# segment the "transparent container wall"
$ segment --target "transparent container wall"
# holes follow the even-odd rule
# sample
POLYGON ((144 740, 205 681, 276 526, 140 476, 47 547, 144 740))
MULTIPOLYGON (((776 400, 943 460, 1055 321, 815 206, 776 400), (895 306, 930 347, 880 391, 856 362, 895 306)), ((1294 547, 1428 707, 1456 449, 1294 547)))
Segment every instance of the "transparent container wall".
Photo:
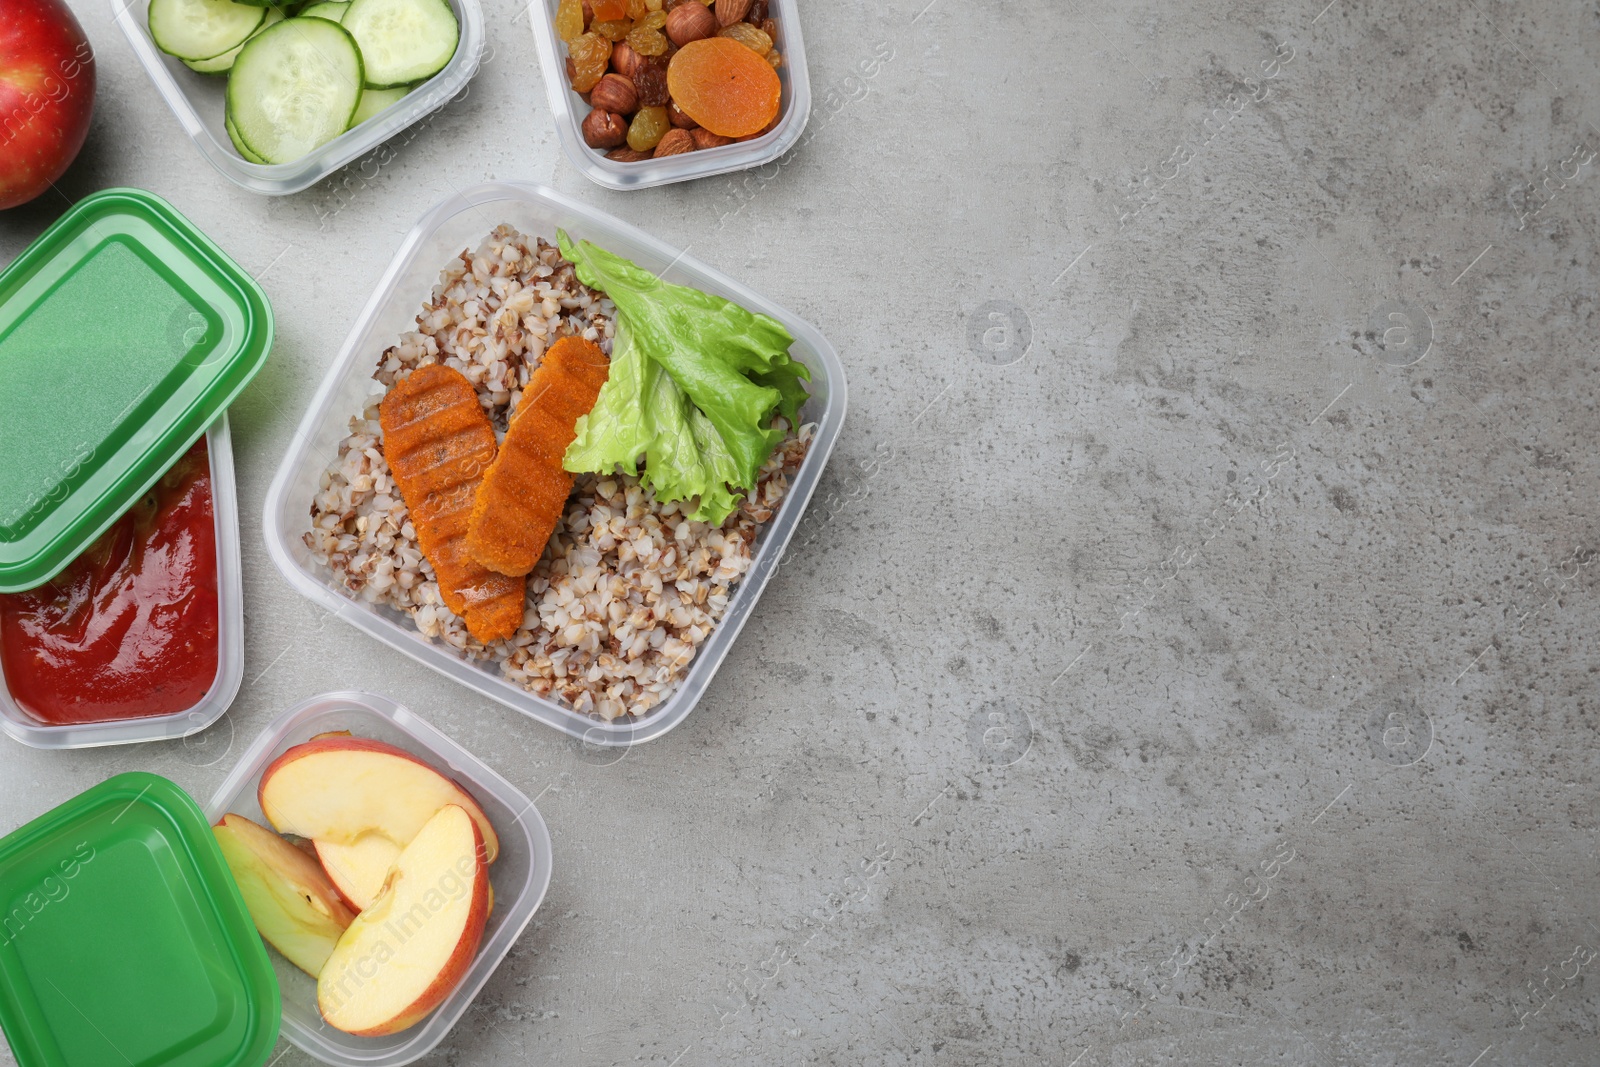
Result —
POLYGON ((69 749, 176 739, 210 728, 227 710, 241 685, 243 669, 243 604, 237 496, 229 427, 225 413, 206 433, 212 480, 213 507, 218 566, 218 673, 209 691, 196 706, 167 716, 66 726, 44 725, 16 704, 0 673, 0 730, 32 748, 69 749))
POLYGON ((264 530, 269 552, 288 580, 306 596, 375 637, 464 685, 565 733, 602 746, 626 745, 657 738, 680 723, 696 705, 753 609, 801 517, 841 431, 846 403, 843 368, 831 345, 809 324, 746 288, 621 221, 535 184, 500 183, 479 186, 447 199, 428 214, 408 236, 333 363, 276 474, 265 504, 264 530), (553 241, 558 227, 577 239, 588 239, 661 275, 665 280, 710 291, 780 320, 797 339, 790 351, 811 369, 811 396, 801 415, 819 425, 809 452, 776 516, 761 532, 751 570, 738 587, 724 619, 701 648, 677 691, 643 717, 607 723, 503 680, 496 666, 477 663, 423 637, 403 614, 360 601, 347 592, 330 571, 314 563, 303 540, 319 478, 348 430, 349 420, 382 391, 371 376, 381 352, 410 328, 442 269, 464 249, 475 248, 493 227, 503 222, 553 241))
POLYGON ((617 190, 640 189, 761 166, 779 158, 797 143, 811 114, 811 94, 803 40, 794 0, 771 0, 770 14, 779 24, 778 48, 785 60, 778 70, 782 93, 778 123, 772 131, 755 140, 633 163, 623 163, 606 159, 604 153, 587 147, 580 127, 590 108, 572 88, 565 74, 566 44, 555 34, 554 19, 559 0, 530 0, 531 23, 551 110, 564 151, 579 170, 598 185, 617 190))
POLYGON ((274 165, 250 164, 234 148, 224 126, 224 94, 228 76, 199 74, 157 48, 148 31, 148 0, 110 0, 113 14, 145 70, 186 133, 209 163, 238 186, 267 196, 299 192, 365 154, 451 100, 468 84, 479 66, 485 46, 485 26, 478 0, 449 0, 461 26, 457 51, 444 69, 388 109, 294 162, 274 165))
POLYGON ((283 994, 283 1035, 296 1046, 325 1063, 355 1067, 400 1067, 432 1052, 458 1022, 528 924, 549 887, 552 861, 551 839, 543 819, 527 797, 471 753, 406 708, 380 695, 356 692, 336 692, 316 696, 281 716, 257 739, 204 810, 211 824, 230 812, 270 826, 256 801, 261 772, 285 751, 321 733, 344 730, 402 748, 455 779, 481 804, 500 838, 501 852, 489 872, 496 899, 475 963, 446 1001, 422 1023, 399 1034, 378 1038, 357 1038, 325 1024, 316 1006, 316 982, 277 953, 269 951, 283 994))

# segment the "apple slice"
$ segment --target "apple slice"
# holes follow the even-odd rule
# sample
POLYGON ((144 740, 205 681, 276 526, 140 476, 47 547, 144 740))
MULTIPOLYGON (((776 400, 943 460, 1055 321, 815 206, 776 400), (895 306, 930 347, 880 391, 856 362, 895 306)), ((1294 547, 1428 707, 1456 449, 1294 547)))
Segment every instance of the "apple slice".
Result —
POLYGON ((380 893, 403 848, 382 834, 374 832, 361 835, 348 845, 322 840, 314 842, 316 855, 327 875, 345 902, 353 911, 360 912, 371 906, 380 893))
POLYGON ((257 795, 264 813, 278 831, 340 845, 355 845, 364 835, 375 834, 388 839, 397 850, 409 844, 421 829, 441 808, 454 803, 468 812, 480 828, 490 864, 497 858, 499 842, 488 818, 476 801, 454 782, 406 751, 379 741, 348 736, 324 736, 289 749, 264 771, 257 795))
POLYGON ((235 814, 226 814, 213 831, 260 935, 299 968, 316 978, 355 916, 345 905, 317 862, 301 850, 255 822, 235 814))
POLYGON ((489 880, 482 833, 466 808, 448 804, 428 822, 401 853, 379 898, 350 924, 323 970, 318 985, 318 1008, 329 1025, 358 1036, 381 1036, 396 1033, 420 1022, 446 998, 469 969, 480 944, 488 916, 489 880))

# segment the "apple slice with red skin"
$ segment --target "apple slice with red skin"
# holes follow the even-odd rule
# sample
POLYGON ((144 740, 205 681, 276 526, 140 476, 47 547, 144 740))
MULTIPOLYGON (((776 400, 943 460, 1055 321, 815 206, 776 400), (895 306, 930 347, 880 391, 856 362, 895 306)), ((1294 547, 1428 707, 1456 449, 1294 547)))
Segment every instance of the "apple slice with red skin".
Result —
POLYGON ((323 840, 312 842, 315 854, 341 898, 355 912, 364 911, 377 898, 402 849, 389 838, 378 833, 366 833, 347 845, 323 840))
POLYGON ((444 1001, 470 968, 481 942, 489 911, 489 875, 481 829, 466 809, 454 804, 443 807, 401 852, 379 898, 350 925, 323 969, 318 985, 318 1007, 328 1024, 359 1037, 395 1034, 421 1021, 444 1001))
MULTIPOLYGON (((288 750, 267 768, 260 781, 257 798, 268 819, 278 831, 342 846, 356 846, 366 834, 386 838, 397 851, 410 843, 423 826, 445 805, 461 806, 476 822, 484 839, 488 863, 498 857, 499 840, 482 807, 459 785, 413 755, 390 744, 362 737, 322 736, 288 750)), ((341 869, 329 873, 355 902, 366 894, 349 894, 349 889, 366 884, 358 871, 341 869)))
POLYGON ((260 936, 297 966, 316 978, 355 916, 343 903, 316 860, 275 833, 244 817, 229 813, 214 828, 214 833, 260 936))

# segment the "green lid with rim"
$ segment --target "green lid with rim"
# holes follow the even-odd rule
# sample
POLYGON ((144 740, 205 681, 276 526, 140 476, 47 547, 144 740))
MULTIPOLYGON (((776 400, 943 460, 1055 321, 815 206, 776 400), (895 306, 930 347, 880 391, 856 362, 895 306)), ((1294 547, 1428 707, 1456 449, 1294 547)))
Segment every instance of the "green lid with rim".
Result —
POLYGON ((272 347, 273 323, 268 299, 254 280, 168 203, 140 189, 109 189, 82 199, 0 273, 0 456, 0 593, 36 587, 55 576, 138 499, 209 426, 258 372, 272 347))
POLYGON ((0 841, 0 1022, 19 1067, 262 1067, 277 1042, 282 996, 266 951, 201 810, 185 792, 164 777, 138 772, 114 776, 0 841))

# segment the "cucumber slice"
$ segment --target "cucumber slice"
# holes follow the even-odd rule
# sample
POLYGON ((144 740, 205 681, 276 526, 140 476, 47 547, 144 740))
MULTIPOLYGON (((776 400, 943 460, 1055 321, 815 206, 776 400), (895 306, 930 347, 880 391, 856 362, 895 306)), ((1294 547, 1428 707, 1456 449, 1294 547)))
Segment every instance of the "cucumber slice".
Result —
POLYGON ((353 0, 342 22, 359 46, 366 68, 367 87, 390 88, 423 80, 439 72, 454 55, 459 40, 459 25, 453 10, 445 0, 353 0))
POLYGON ((236 150, 246 161, 258 164, 266 164, 265 160, 254 153, 238 134, 236 127, 231 116, 226 118, 226 128, 232 143, 236 150))
POLYGON ((352 36, 339 24, 323 18, 292 17, 266 30, 248 42, 233 65, 227 88, 227 109, 242 140, 267 163, 286 163, 296 160, 345 131, 360 101, 364 74, 362 56, 352 36))
POLYGON ((307 6, 298 13, 299 17, 318 17, 341 23, 345 13, 349 6, 349 2, 338 2, 338 0, 323 0, 323 2, 313 3, 307 6))
POLYGON ((224 0, 151 0, 148 12, 148 23, 152 39, 161 50, 182 60, 204 60, 219 56, 244 43, 261 25, 265 16, 265 8, 224 0))
MULTIPOLYGON (((231 50, 211 59, 201 60, 183 60, 184 64, 192 70, 204 74, 225 73, 229 71, 243 47, 243 43, 231 50)), ((268 7, 266 11, 266 16, 256 33, 283 20, 286 16, 282 9, 277 7, 268 7)))
POLYGON ((365 89, 357 108, 350 122, 351 128, 377 115, 407 95, 412 89, 409 85, 395 88, 385 89, 365 89))

